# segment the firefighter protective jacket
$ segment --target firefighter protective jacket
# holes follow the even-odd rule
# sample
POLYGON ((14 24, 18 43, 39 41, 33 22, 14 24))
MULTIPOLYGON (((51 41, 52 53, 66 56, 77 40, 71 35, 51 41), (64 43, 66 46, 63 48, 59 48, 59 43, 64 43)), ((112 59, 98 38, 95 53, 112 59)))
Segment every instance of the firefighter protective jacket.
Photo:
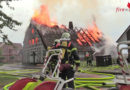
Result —
POLYGON ((73 65, 80 66, 80 60, 77 52, 77 48, 75 48, 73 44, 69 41, 61 41, 61 43, 60 41, 61 45, 57 47, 61 48, 64 54, 62 60, 61 59, 61 64, 71 64, 73 67, 73 65))

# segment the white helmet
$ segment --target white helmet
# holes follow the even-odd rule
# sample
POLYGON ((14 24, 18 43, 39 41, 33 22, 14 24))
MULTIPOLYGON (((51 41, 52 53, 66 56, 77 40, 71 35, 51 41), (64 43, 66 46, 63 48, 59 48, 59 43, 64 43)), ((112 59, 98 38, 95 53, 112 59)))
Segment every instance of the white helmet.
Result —
POLYGON ((60 43, 60 40, 59 39, 55 39, 54 42, 55 43, 60 43))
POLYGON ((70 34, 66 32, 62 34, 61 38, 64 39, 69 39, 70 41, 70 34))

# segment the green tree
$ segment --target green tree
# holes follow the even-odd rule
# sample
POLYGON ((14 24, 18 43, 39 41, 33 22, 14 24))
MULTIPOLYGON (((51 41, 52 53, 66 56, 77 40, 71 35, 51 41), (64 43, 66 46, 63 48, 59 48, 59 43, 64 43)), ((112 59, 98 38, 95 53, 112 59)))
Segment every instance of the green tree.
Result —
POLYGON ((15 21, 12 17, 8 16, 5 12, 4 14, 4 11, 2 11, 2 8, 4 8, 4 6, 2 6, 2 2, 5 2, 7 7, 11 10, 15 10, 14 9, 11 5, 10 7, 10 2, 14 1, 12 0, 0 0, 0 37, 4 40, 2 41, 9 44, 13 44, 12 43, 8 38, 8 34, 7 36, 4 32, 3 34, 3 28, 6 27, 10 29, 10 30, 17 31, 15 28, 15 26, 18 26, 22 24, 18 21, 16 19, 15 21))

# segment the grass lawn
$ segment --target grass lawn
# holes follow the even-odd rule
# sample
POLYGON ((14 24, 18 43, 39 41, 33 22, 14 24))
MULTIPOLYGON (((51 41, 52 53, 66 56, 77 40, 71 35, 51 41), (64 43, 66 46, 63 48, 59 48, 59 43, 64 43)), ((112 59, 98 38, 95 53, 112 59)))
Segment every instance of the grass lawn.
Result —
POLYGON ((104 66, 96 67, 96 62, 93 62, 93 66, 87 66, 86 61, 81 61, 81 65, 80 68, 81 70, 90 71, 102 71, 109 70, 120 69, 120 66, 116 64, 114 65, 104 66))
POLYGON ((24 77, 32 77, 32 74, 35 73, 40 72, 40 70, 38 69, 27 69, 13 70, 5 70, 1 69, 0 71, 0 90, 1 90, 1 88, 4 88, 2 87, 10 83, 15 81, 19 78, 24 77))
POLYGON ((18 78, 15 76, 7 74, 1 74, 0 72, 0 88, 1 88, 7 84, 17 80, 18 78))
POLYGON ((0 67, 1 66, 6 63, 0 63, 0 67))

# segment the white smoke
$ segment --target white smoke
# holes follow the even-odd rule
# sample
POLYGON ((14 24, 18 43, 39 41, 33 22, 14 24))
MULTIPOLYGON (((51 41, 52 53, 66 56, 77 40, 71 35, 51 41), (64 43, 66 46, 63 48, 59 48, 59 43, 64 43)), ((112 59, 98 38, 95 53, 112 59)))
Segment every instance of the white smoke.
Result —
POLYGON ((108 36, 104 35, 103 35, 102 39, 103 37, 103 42, 98 43, 101 45, 96 45, 93 47, 95 51, 95 56, 100 56, 107 55, 111 55, 113 59, 114 57, 116 59, 118 57, 116 45, 108 36))
POLYGON ((104 45, 105 43, 104 47, 105 49, 105 53, 103 54, 108 55, 117 55, 117 51, 116 46, 114 43, 108 36, 105 35, 103 36, 105 40, 104 45))
POLYGON ((94 0, 81 0, 83 1, 79 0, 53 0, 53 2, 50 0, 39 0, 41 5, 41 3, 42 3, 48 7, 51 17, 52 18, 56 19, 60 25, 61 24, 68 25, 68 22, 71 21, 75 24, 74 26, 82 27, 86 27, 86 25, 89 25, 92 21, 93 20, 92 16, 95 15, 96 19, 97 18, 102 15, 99 15, 99 10, 98 10, 99 8, 98 1, 94 0))

